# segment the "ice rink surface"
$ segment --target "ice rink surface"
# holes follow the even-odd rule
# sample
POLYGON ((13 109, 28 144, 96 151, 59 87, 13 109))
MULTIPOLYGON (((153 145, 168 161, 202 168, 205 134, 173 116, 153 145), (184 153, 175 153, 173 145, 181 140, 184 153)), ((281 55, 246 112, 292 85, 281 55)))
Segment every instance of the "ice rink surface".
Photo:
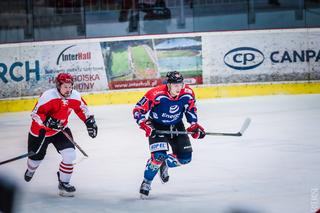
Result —
MULTIPOLYGON (((71 183, 77 187, 76 197, 70 198, 58 197, 56 172, 59 166, 60 158, 53 146, 49 146, 47 154, 31 182, 24 182, 23 177, 26 167, 26 158, 0 166, 0 173, 10 177, 16 181, 21 190, 20 198, 17 204, 17 212, 110 212, 114 213, 127 212, 198 212, 229 213, 247 209, 243 212, 280 213, 307 213, 320 204, 320 153, 320 95, 293 95, 291 96, 273 96, 206 100, 198 101, 199 122, 207 131, 224 132, 237 132, 247 116, 253 120, 243 137, 226 137, 208 136, 202 140, 192 140, 194 152, 192 162, 185 166, 169 170, 170 182, 162 185, 157 175, 153 183, 150 199, 140 201, 138 191, 142 179, 146 161, 149 156, 147 141, 142 130, 136 125, 131 112, 134 105, 115 105, 90 107, 96 118, 99 129, 97 138, 91 139, 87 134, 85 126, 76 116, 71 116, 69 126, 73 132, 74 138, 88 154, 89 158, 81 161, 75 167, 71 183)), ((0 161, 25 153, 27 149, 27 136, 31 121, 30 112, 0 114, 0 161)), ((77 161, 82 159, 81 153, 77 151, 77 161)))

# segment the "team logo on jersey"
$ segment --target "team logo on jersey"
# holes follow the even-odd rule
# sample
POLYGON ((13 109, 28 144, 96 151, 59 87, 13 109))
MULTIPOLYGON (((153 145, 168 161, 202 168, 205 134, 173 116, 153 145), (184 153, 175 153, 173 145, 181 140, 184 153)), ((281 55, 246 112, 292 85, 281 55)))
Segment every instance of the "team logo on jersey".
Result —
POLYGON ((68 100, 64 99, 62 99, 62 102, 63 106, 69 105, 68 104, 68 100))
POLYGON ((173 114, 174 113, 175 113, 179 110, 179 106, 177 105, 172 105, 174 106, 170 106, 169 112, 173 114))
POLYGON ((153 118, 158 119, 158 117, 157 113, 153 112, 153 114, 152 112, 153 118))

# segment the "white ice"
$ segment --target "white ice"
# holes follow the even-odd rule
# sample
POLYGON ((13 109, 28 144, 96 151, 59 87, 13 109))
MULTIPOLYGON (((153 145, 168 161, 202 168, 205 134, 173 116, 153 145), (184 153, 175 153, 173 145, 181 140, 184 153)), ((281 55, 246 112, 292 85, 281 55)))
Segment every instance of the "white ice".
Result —
MULTIPOLYGON (((144 167, 149 154, 147 141, 142 130, 137 127, 131 115, 133 105, 118 105, 90 107, 96 118, 99 128, 97 139, 89 138, 85 127, 75 115, 71 117, 70 125, 75 139, 88 154, 89 158, 81 161, 75 167, 72 182, 77 188, 76 196, 71 198, 58 197, 56 172, 59 166, 60 158, 53 146, 49 146, 47 154, 31 182, 24 182, 23 177, 26 167, 26 158, 0 166, 0 173, 10 177, 16 181, 21 190, 20 198, 16 204, 18 212, 179 212, 183 213, 192 212, 234 212, 242 210, 265 213, 307 213, 319 207, 320 201, 320 139, 320 95, 294 95, 290 96, 272 96, 224 99, 202 100, 198 101, 199 123, 203 125, 207 131, 224 132, 237 132, 247 116, 253 120, 243 137, 226 137, 208 136, 202 140, 192 140, 194 152, 192 163, 169 171, 171 176, 169 183, 162 185, 157 175, 153 183, 150 199, 140 201, 138 190, 143 177, 144 167)), ((29 112, 0 114, 0 161, 25 153, 27 149, 27 138, 30 122, 29 112)), ((82 159, 81 153, 77 151, 77 161, 82 159)))

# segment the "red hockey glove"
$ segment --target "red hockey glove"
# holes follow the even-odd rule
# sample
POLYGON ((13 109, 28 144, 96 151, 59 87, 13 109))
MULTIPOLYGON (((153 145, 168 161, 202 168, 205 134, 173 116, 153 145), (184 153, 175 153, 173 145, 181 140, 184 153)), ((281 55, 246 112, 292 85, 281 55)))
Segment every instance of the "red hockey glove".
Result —
POLYGON ((191 126, 187 128, 187 132, 190 132, 194 134, 191 134, 192 137, 196 139, 201 139, 205 137, 205 132, 204 128, 197 123, 193 123, 192 125, 191 123, 191 126))
POLYGON ((139 125, 140 125, 140 129, 143 129, 145 132, 146 137, 149 137, 154 134, 154 129, 150 121, 144 120, 146 121, 142 121, 139 125))

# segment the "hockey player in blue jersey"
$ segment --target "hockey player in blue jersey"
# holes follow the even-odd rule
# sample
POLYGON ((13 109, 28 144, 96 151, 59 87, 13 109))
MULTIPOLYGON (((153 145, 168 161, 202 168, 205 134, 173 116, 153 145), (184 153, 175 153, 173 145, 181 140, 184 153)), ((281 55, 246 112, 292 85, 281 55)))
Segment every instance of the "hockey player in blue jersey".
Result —
POLYGON ((193 90, 187 85, 183 84, 183 75, 176 71, 166 73, 167 80, 166 84, 158 86, 149 90, 136 105, 133 111, 134 118, 141 129, 145 131, 145 135, 149 140, 149 145, 151 156, 147 162, 144 174, 144 178, 140 188, 141 199, 148 196, 151 189, 151 183, 159 170, 160 179, 164 183, 169 181, 168 168, 174 168, 191 162, 192 156, 192 147, 188 135, 184 134, 156 134, 156 130, 186 131, 191 132, 192 138, 199 139, 205 137, 205 132, 203 127, 198 124, 197 113, 197 109, 195 105, 195 96, 193 90), (189 126, 186 130, 182 121, 183 115, 185 115, 189 126), (168 154, 170 144, 173 153, 168 154))

